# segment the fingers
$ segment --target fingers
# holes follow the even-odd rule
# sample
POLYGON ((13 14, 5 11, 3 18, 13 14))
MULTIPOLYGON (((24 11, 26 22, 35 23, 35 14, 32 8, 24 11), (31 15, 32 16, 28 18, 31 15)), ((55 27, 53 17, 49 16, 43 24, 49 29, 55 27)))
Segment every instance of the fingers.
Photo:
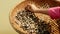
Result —
POLYGON ((28 9, 32 8, 32 4, 29 4, 26 6, 28 9))
POLYGON ((30 4, 28 5, 27 5, 25 9, 35 13, 37 13, 41 10, 34 5, 35 4, 30 4))
POLYGON ((30 6, 32 5, 27 5, 25 8, 26 10, 33 11, 32 7, 30 6))

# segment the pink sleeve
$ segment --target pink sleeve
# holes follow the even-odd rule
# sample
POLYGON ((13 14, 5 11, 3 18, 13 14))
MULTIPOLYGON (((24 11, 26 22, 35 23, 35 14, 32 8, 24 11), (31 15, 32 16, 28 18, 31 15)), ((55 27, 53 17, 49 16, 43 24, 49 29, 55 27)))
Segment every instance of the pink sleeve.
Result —
POLYGON ((50 8, 48 11, 48 13, 52 19, 60 19, 60 7, 52 7, 54 8, 50 8))

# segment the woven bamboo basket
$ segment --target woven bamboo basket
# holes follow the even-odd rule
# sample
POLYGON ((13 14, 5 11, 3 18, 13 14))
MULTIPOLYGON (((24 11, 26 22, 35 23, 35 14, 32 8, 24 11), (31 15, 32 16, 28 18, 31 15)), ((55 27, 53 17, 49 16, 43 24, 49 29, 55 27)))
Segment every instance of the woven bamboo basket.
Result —
MULTIPOLYGON (((34 34, 34 33, 30 33, 28 31, 24 31, 22 28, 20 28, 20 25, 19 25, 16 23, 16 18, 15 17, 17 13, 18 12, 22 10, 29 4, 33 4, 36 5, 36 7, 41 8, 41 9, 47 9, 52 7, 60 6, 60 3, 57 2, 52 0, 26 0, 18 4, 12 11, 12 12, 10 12, 10 18, 9 19, 10 19, 10 22, 12 26, 16 30, 16 32, 18 32, 19 34, 34 34)), ((46 24, 48 24, 49 23, 49 25, 51 26, 51 31, 50 34, 60 34, 60 29, 59 29, 59 26, 60 24, 59 24, 60 22, 59 21, 57 22, 57 21, 50 18, 50 16, 44 14, 41 14, 41 13, 34 13, 36 17, 37 16, 40 19, 42 20, 45 21, 46 24), (58 22, 59 22, 59 23, 58 22)), ((36 34, 36 33, 35 33, 36 34)))

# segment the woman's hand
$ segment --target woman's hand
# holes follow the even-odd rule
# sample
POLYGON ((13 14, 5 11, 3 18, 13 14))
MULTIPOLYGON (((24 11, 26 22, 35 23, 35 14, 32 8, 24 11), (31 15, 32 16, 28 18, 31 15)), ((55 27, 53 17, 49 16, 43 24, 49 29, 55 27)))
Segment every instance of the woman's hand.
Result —
POLYGON ((41 9, 37 8, 34 4, 30 4, 28 5, 27 5, 26 9, 30 11, 35 13, 39 13, 48 14, 48 9, 41 9))
POLYGON ((38 12, 36 11, 41 9, 37 8, 34 4, 28 4, 30 5, 27 5, 26 9, 33 12, 38 12))

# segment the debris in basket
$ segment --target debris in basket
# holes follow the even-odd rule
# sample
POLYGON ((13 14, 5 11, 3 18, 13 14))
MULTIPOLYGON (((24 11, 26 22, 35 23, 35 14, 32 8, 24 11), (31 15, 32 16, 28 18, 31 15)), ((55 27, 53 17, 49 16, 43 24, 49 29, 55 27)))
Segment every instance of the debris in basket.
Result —
POLYGON ((44 23, 46 22, 40 19, 37 18, 39 17, 36 17, 34 13, 28 10, 24 10, 19 12, 18 11, 17 16, 15 16, 18 21, 19 21, 21 25, 20 24, 21 27, 19 28, 21 28, 25 31, 29 32, 29 34, 34 34, 32 33, 39 34, 50 34, 50 32, 48 28, 51 27, 47 24, 44 23))

